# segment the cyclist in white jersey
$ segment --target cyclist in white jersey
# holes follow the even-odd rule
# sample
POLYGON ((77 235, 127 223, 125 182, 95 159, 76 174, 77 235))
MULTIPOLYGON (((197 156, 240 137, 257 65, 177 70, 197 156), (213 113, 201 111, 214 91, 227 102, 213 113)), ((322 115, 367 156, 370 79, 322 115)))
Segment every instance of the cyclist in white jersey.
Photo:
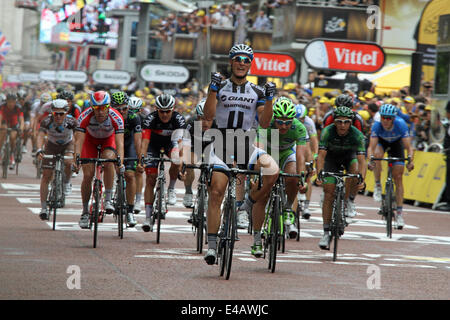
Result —
MULTIPOLYGON (((223 81, 220 73, 212 73, 211 82, 204 109, 204 115, 207 120, 216 119, 217 126, 222 135, 214 140, 215 156, 209 161, 220 167, 228 168, 227 164, 232 164, 235 160, 238 165, 244 165, 253 170, 265 169, 263 179, 262 189, 258 190, 254 187, 239 210, 249 211, 253 207, 252 211, 254 232, 254 244, 252 248, 252 254, 256 257, 262 257, 261 232, 265 211, 265 207, 270 191, 278 176, 279 169, 274 159, 264 151, 253 146, 254 138, 257 134, 236 137, 237 130, 250 131, 257 113, 261 127, 266 128, 270 125, 273 113, 272 106, 272 100, 275 94, 276 86, 272 83, 267 83, 264 89, 247 81, 246 77, 249 71, 253 58, 253 51, 248 45, 238 44, 231 48, 229 54, 232 77, 223 81), (229 142, 234 143, 234 150, 225 147, 229 142), (234 159, 229 156, 230 152, 234 157, 234 159), (218 140, 224 143, 221 146, 218 140)), ((228 182, 227 176, 220 172, 214 172, 212 176, 209 196, 207 216, 208 226, 208 249, 204 259, 210 266, 216 262, 217 237, 220 223, 220 208, 228 182)), ((241 200, 243 196, 243 192, 237 194, 237 200, 241 200)))
MULTIPOLYGON (((307 115, 307 110, 306 106, 302 104, 298 104, 296 107, 297 112, 296 117, 298 119, 303 123, 307 130, 307 153, 305 158, 308 163, 312 160, 316 160, 318 153, 318 139, 317 132, 314 121, 307 115)), ((312 191, 312 182, 310 178, 307 181, 308 186, 306 194, 300 194, 299 192, 299 197, 305 197, 305 199, 302 217, 306 220, 310 218, 310 214, 309 205, 311 197, 312 191)), ((311 173, 314 175, 314 172, 311 173)))

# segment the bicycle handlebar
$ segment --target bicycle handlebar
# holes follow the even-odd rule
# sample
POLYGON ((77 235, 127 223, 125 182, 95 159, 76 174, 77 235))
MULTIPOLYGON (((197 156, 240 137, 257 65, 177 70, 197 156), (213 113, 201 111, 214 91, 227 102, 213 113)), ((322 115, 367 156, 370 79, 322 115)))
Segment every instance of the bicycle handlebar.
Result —
POLYGON ((73 158, 72 156, 68 156, 54 155, 48 155, 44 154, 43 157, 45 159, 55 159, 59 157, 62 159, 67 160, 72 160, 73 158))
POLYGON ((393 157, 381 158, 376 158, 372 156, 370 159, 372 161, 386 161, 390 162, 401 161, 411 161, 410 157, 406 158, 393 157))
POLYGON ((239 174, 249 175, 253 175, 258 176, 258 190, 261 189, 262 185, 262 169, 261 167, 259 171, 253 170, 248 170, 236 168, 232 167, 227 169, 222 167, 218 167, 214 168, 214 166, 211 171, 221 172, 227 175, 228 176, 232 175, 235 176, 239 174))

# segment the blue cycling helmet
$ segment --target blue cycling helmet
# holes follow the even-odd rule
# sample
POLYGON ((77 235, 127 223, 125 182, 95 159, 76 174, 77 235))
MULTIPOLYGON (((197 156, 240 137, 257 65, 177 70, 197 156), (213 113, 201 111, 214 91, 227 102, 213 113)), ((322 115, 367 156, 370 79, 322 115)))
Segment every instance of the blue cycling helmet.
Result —
POLYGON ((298 104, 295 106, 296 110, 296 118, 301 119, 299 118, 304 118, 307 114, 307 109, 305 105, 301 104, 298 104))
POLYGON ((381 107, 379 112, 381 116, 390 116, 394 117, 398 114, 398 110, 397 107, 391 104, 383 104, 381 107))

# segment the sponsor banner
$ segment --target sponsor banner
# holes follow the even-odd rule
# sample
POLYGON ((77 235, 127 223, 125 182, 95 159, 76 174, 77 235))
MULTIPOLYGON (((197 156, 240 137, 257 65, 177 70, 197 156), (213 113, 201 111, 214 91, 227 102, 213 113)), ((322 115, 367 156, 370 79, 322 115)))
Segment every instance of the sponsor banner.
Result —
POLYGON ((185 83, 189 78, 189 70, 183 66, 179 65, 165 65, 151 64, 147 64, 142 67, 140 71, 140 75, 143 80, 148 81, 163 83, 185 83))
POLYGON ((381 69, 384 65, 385 59, 385 54, 382 48, 375 43, 368 42, 344 41, 325 39, 314 39, 308 43, 305 49, 304 56, 306 61, 309 66, 315 69, 319 69, 346 72, 369 73, 374 73, 381 69))
POLYGON ((85 72, 79 71, 71 71, 66 70, 62 71, 57 71, 56 74, 56 80, 58 81, 70 83, 83 83, 87 82, 87 76, 85 72))
POLYGON ((19 80, 22 82, 38 82, 40 81, 39 76, 39 74, 35 73, 20 73, 19 76, 19 80))
POLYGON ((56 71, 50 70, 44 70, 39 73, 39 78, 44 81, 56 81, 56 71))
POLYGON ((296 63, 293 57, 289 55, 285 54, 278 54, 262 52, 255 52, 253 61, 250 69, 249 74, 258 76, 279 77, 289 77, 295 72, 296 68, 296 63))
POLYGON ((103 84, 118 85, 125 85, 129 83, 131 79, 131 78, 128 72, 124 71, 106 70, 95 70, 92 76, 94 81, 94 82, 103 84))

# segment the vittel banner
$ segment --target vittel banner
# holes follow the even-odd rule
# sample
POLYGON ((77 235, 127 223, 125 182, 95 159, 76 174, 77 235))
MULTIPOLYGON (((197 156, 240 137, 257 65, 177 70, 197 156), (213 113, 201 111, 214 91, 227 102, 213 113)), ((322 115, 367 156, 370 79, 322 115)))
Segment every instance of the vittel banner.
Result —
POLYGON ((260 76, 279 77, 288 77, 292 75, 295 71, 296 67, 296 63, 293 57, 289 55, 285 54, 279 54, 260 52, 254 52, 254 58, 249 73, 252 75, 260 76))
POLYGON ((375 43, 367 42, 345 41, 325 39, 314 39, 308 43, 305 49, 304 56, 307 63, 311 68, 347 72, 370 73, 376 72, 384 66, 385 60, 385 54, 382 48, 375 43))

